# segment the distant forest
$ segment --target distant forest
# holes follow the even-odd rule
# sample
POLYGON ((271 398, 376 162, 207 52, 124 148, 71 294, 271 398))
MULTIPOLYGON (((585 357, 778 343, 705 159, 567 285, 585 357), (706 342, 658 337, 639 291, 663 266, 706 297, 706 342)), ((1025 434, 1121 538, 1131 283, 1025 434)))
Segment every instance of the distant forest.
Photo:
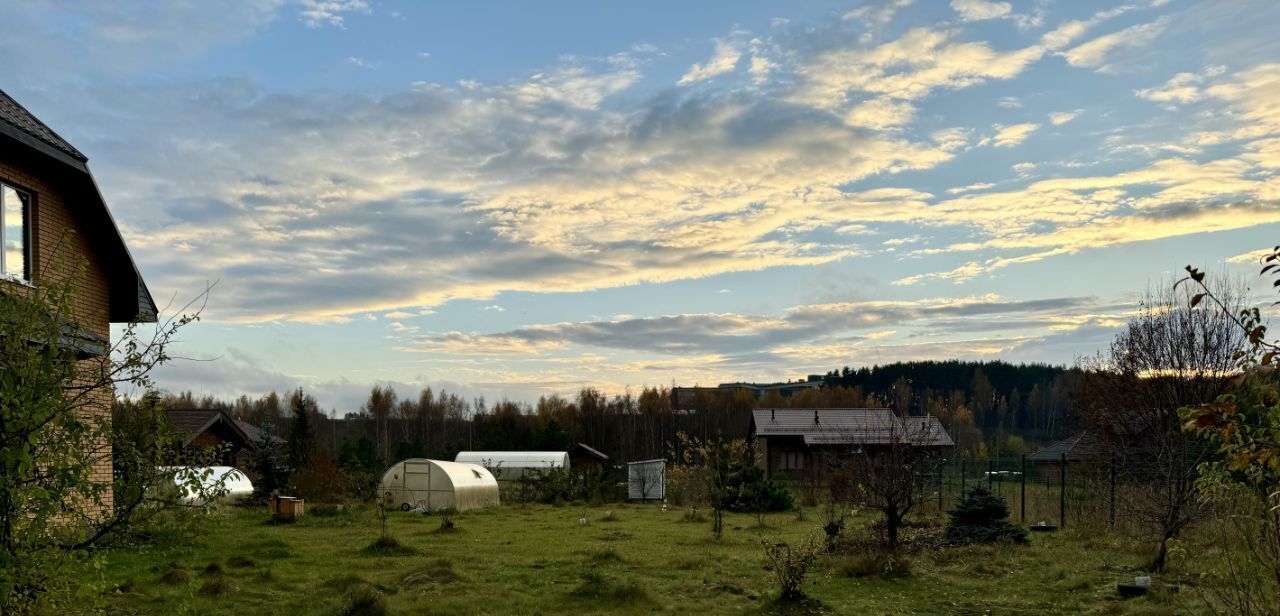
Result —
MULTIPOLYGON (((784 398, 774 391, 758 399, 745 390, 700 392, 689 410, 673 410, 669 388, 642 388, 639 393, 609 396, 593 388, 583 388, 574 397, 543 396, 534 405, 506 400, 490 403, 481 398, 468 399, 442 391, 397 392, 388 387, 373 386, 367 401, 358 409, 320 414, 313 398, 300 390, 280 394, 273 392, 256 399, 245 396, 230 401, 184 393, 163 395, 151 399, 169 409, 218 409, 286 438, 291 416, 305 408, 312 412, 315 453, 344 465, 380 468, 387 463, 410 457, 452 458, 460 450, 563 450, 580 441, 605 452, 615 463, 672 456, 677 432, 701 436, 748 437, 750 429, 750 411, 754 408, 824 408, 857 407, 889 408, 903 414, 931 414, 939 418, 957 442, 957 455, 977 458, 1030 452, 1076 429, 1072 400, 1077 376, 1074 370, 1041 364, 1015 365, 1003 362, 928 361, 896 363, 866 368, 833 370, 823 377, 823 386, 784 398)), ((141 402, 125 399, 117 401, 117 412, 126 412, 141 402)))

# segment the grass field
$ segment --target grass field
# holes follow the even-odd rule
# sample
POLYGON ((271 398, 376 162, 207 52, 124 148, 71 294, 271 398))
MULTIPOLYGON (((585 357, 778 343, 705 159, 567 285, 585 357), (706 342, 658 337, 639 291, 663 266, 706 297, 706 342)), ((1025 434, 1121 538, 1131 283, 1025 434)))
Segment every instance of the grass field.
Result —
MULTIPOLYGON (((263 511, 235 509, 205 517, 195 539, 165 540, 105 553, 106 608, 113 613, 222 614, 276 613, 285 614, 383 613, 358 609, 368 603, 381 603, 390 614, 765 613, 778 611, 763 555, 762 540, 797 542, 820 533, 814 512, 771 514, 762 529, 753 515, 729 515, 723 539, 713 540, 707 523, 683 521, 681 510, 663 512, 656 506, 509 506, 457 515, 457 531, 440 534, 438 517, 396 512, 390 515, 390 533, 408 549, 401 554, 366 550, 379 536, 373 509, 353 509, 321 515, 318 509, 291 525, 272 525, 263 511)), ((821 557, 805 588, 814 601, 800 611, 851 614, 1035 614, 1058 613, 1165 614, 1194 612, 1192 593, 1159 592, 1145 598, 1122 600, 1115 595, 1115 582, 1133 578, 1142 560, 1138 548, 1107 535, 1069 531, 1056 534, 1033 533, 1030 546, 935 548, 908 555, 909 573, 897 576, 864 575, 869 567, 856 554, 821 557)), ((851 533, 868 523, 865 517, 851 522, 851 533)))

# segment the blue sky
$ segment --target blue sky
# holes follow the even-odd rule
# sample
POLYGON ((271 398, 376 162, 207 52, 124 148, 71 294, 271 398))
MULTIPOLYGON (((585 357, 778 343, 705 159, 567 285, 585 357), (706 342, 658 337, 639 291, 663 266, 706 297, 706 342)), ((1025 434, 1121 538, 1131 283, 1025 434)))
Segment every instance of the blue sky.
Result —
POLYGON ((185 333, 182 354, 214 361, 174 363, 158 376, 162 386, 226 396, 304 385, 339 410, 357 407, 373 382, 527 400, 591 385, 615 392, 642 386, 793 378, 841 366, 948 357, 1069 363, 1104 346, 1147 285, 1169 279, 1188 263, 1249 276, 1258 250, 1276 242, 1280 193, 1280 8, 1274 2, 986 2, 432 3, 347 0, 244 0, 129 4, 36 0, 9 7, 0 52, 0 85, 86 153, 154 296, 182 300, 218 280, 202 322, 185 333))

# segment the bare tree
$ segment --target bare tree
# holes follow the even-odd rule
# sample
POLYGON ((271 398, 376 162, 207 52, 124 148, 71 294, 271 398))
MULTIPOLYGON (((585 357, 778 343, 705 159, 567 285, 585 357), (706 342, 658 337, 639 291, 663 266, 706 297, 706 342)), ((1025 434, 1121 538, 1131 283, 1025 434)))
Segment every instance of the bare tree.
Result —
MULTIPOLYGON (((1085 427, 1105 442, 1115 455, 1116 472, 1128 488, 1118 492, 1117 506, 1130 518, 1153 533, 1158 544, 1150 569, 1157 571, 1164 569, 1169 540, 1177 537, 1202 514, 1197 485, 1200 464, 1210 458, 1211 450, 1193 435, 1183 430, 1179 409, 1211 402, 1221 393, 1228 377, 1235 371, 1235 355, 1245 346, 1245 337, 1225 311, 1190 306, 1189 289, 1175 289, 1172 283, 1148 291, 1137 312, 1105 353, 1084 363, 1085 372, 1076 397, 1085 427)), ((1240 307, 1245 295, 1234 287, 1216 290, 1228 306, 1240 307)))
POLYGON ((903 422, 901 418, 896 417, 884 430, 883 437, 862 445, 849 459, 850 469, 859 486, 854 493, 855 501, 882 513, 887 547, 892 550, 898 547, 900 530, 910 512, 924 499, 921 482, 927 470, 937 459, 932 443, 933 437, 929 424, 925 422, 903 422))

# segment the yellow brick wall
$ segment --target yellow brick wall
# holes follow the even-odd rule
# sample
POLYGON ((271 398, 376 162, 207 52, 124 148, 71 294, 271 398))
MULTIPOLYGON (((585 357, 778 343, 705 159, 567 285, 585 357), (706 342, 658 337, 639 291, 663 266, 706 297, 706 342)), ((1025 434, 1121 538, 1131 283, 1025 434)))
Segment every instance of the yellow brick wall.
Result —
MULTIPOLYGON (((48 182, 46 177, 8 152, 0 152, 0 180, 33 194, 33 259, 31 271, 34 283, 75 276, 72 312, 76 326, 109 339, 110 331, 108 318, 109 302, 108 281, 98 256, 88 243, 88 233, 111 231, 82 228, 72 209, 90 205, 68 202, 60 188, 48 182)), ((110 441, 103 441, 90 453, 94 461, 93 480, 106 483, 107 491, 104 504, 108 509, 114 505, 110 492, 112 473, 110 441)), ((96 421, 110 422, 113 392, 109 387, 91 393, 91 402, 82 408, 87 417, 96 421)), ((86 375, 100 367, 96 361, 81 362, 80 370, 86 375)), ((20 290, 22 286, 0 281, 12 289, 20 290)))

